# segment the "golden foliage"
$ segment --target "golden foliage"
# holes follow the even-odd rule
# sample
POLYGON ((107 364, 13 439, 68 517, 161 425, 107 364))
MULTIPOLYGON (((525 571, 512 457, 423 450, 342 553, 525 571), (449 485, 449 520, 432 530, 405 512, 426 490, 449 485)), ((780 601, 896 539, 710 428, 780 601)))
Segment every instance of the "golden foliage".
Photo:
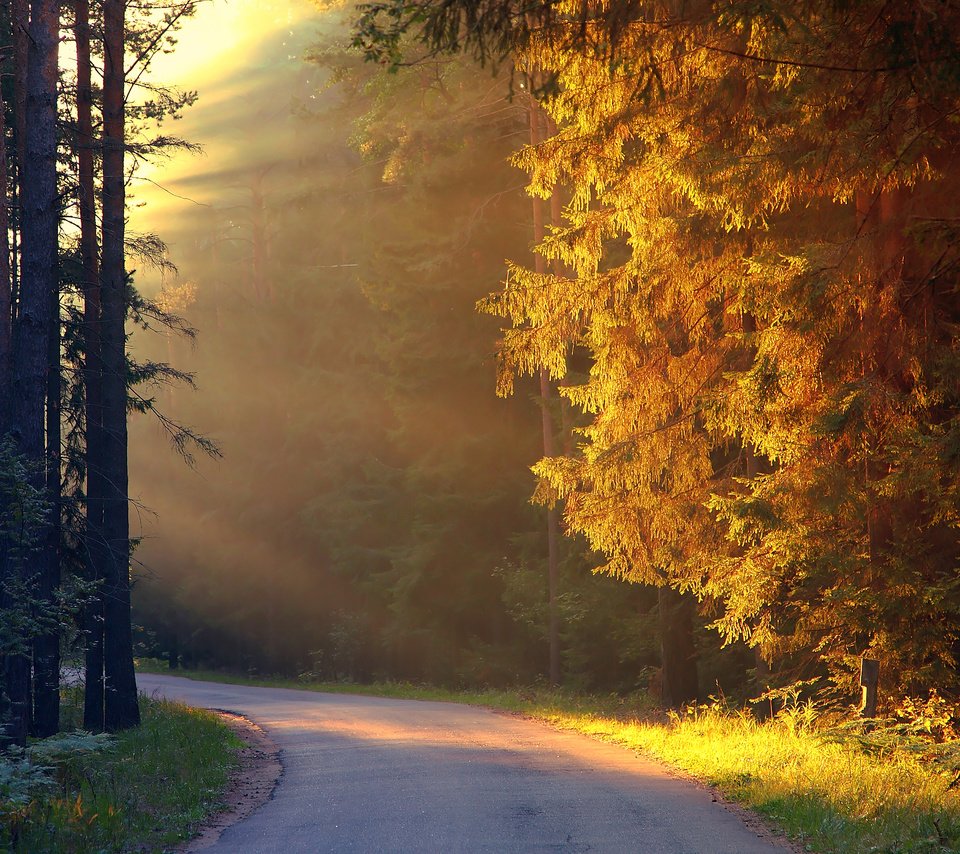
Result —
POLYGON ((521 149, 514 162, 529 173, 531 194, 565 198, 564 218, 538 249, 570 275, 510 267, 505 287, 481 305, 512 323, 502 342, 500 392, 510 392, 513 375, 545 370, 562 378, 571 351, 589 354, 589 376, 561 391, 590 418, 575 454, 542 460, 535 469, 551 494, 564 498, 566 524, 607 557, 604 570, 624 578, 691 589, 717 614, 715 625, 728 641, 744 639, 771 658, 827 663, 841 683, 866 649, 890 663, 904 687, 930 685, 952 667, 960 604, 957 585, 958 375, 957 243, 956 104, 960 102, 960 8, 938 3, 939 20, 912 4, 733 3, 681 17, 676 4, 650 2, 646 14, 624 34, 615 60, 559 49, 556 40, 533 41, 522 63, 553 75, 542 105, 559 129, 542 143, 521 149))

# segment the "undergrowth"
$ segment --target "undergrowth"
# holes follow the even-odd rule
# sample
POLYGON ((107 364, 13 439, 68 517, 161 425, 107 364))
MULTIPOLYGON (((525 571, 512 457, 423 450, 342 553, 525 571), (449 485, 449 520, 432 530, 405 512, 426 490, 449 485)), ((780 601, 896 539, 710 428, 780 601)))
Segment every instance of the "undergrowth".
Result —
MULTIPOLYGON (((142 726, 111 736, 75 732, 33 743, 24 751, 0 758, 0 850, 36 854, 59 852, 160 852, 188 838, 209 814, 216 810, 241 744, 234 734, 212 713, 157 699, 141 698, 142 726)), ((72 691, 63 713, 67 725, 76 721, 78 692, 72 691)))

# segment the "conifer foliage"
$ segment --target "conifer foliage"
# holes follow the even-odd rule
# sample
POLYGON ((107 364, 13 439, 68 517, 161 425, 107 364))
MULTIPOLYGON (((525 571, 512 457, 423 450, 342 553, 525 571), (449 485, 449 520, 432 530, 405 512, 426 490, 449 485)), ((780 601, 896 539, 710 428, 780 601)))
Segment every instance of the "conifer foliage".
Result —
MULTIPOLYGON (((549 671, 548 545, 542 509, 530 506, 531 466, 542 452, 539 388, 522 380, 514 400, 498 400, 493 392, 500 321, 475 312, 475 303, 502 274, 503 257, 528 255, 534 234, 523 175, 508 163, 511 151, 529 137, 528 99, 510 98, 509 74, 496 77, 467 58, 440 57, 390 74, 349 49, 345 28, 330 28, 302 66, 290 59, 291 45, 265 40, 251 61, 259 70, 231 124, 248 144, 230 148, 201 186, 212 207, 187 207, 175 260, 194 292, 185 313, 204 334, 194 351, 173 341, 175 362, 189 366, 202 380, 201 394, 176 397, 175 414, 223 439, 224 461, 174 473, 152 449, 147 423, 136 425, 136 490, 159 514, 158 536, 147 536, 137 555, 151 570, 134 592, 145 651, 173 663, 333 679, 404 678, 458 686, 526 682, 549 671), (259 286, 251 273, 255 254, 263 259, 259 286), (276 97, 277 90, 291 92, 296 109, 276 97)), ((559 543, 559 654, 566 683, 604 690, 633 690, 657 663, 649 629, 655 595, 592 575, 582 542, 559 543)), ((549 421, 559 435, 562 420, 554 396, 549 421)))
POLYGON ((522 58, 553 76, 541 99, 559 130, 515 157, 530 176, 530 193, 545 197, 562 186, 571 201, 539 250, 571 273, 538 273, 521 264, 510 267, 506 284, 483 307, 512 321, 501 350, 501 391, 509 392, 514 375, 547 369, 558 380, 574 347, 590 353, 590 377, 561 391, 589 417, 575 452, 545 458, 537 465, 543 501, 564 500, 565 523, 605 556, 605 573, 694 592, 726 642, 745 640, 786 675, 826 671, 844 688, 861 654, 883 660, 890 690, 917 691, 945 682, 956 667, 958 611, 958 382, 957 105, 960 94, 960 9, 953 3, 647 3, 606 52, 580 49, 550 33, 585 27, 591 44, 606 43, 602 13, 585 23, 578 1, 552 6, 551 26, 527 40, 522 58))
POLYGON ((384 0, 361 5, 352 47, 319 45, 311 58, 337 71, 326 89, 307 93, 304 122, 289 156, 229 167, 243 198, 197 216, 197 318, 222 330, 222 362, 271 377, 259 399, 225 385, 209 416, 244 425, 252 462, 185 515, 237 534, 214 554, 197 539, 155 547, 155 560, 178 581, 172 593, 144 585, 143 612, 169 656, 273 670, 296 668, 339 678, 378 674, 456 681, 509 680, 537 671, 550 622, 566 680, 586 684, 620 654, 623 670, 592 684, 636 688, 647 681, 674 705, 701 695, 722 644, 759 687, 817 677, 847 703, 859 658, 880 658, 886 697, 944 687, 955 675, 958 638, 958 394, 957 104, 960 100, 960 9, 955 2, 716 2, 543 0, 384 0), (518 428, 525 395, 541 404, 544 432, 535 497, 564 519, 552 609, 545 588, 543 527, 521 507, 536 422, 518 428), (512 258, 503 287, 480 301, 481 309, 502 319, 498 391, 520 398, 499 416, 477 390, 494 327, 460 313, 487 290, 505 254, 512 258), (451 52, 463 49, 512 71, 513 98, 488 96, 500 82, 451 52), (511 148, 538 205, 515 199, 501 162, 511 148), (262 564, 280 554, 296 601, 263 575, 262 564), (265 510, 259 486, 279 480, 284 497, 265 510), (382 60, 393 73, 360 65, 358 51, 382 60), (242 283, 239 302, 217 290, 227 279, 242 283), (284 446, 276 448, 274 413, 284 413, 284 446), (188 613, 215 599, 216 615, 188 613), (539 240, 539 259, 528 260, 531 234, 539 240))

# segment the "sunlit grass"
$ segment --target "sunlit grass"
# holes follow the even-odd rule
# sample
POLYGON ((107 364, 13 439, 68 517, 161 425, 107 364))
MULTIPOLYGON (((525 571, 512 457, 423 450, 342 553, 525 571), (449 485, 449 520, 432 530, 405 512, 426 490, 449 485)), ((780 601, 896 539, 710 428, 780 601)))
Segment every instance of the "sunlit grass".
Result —
MULTIPOLYGON (((43 854, 47 852, 162 852, 190 837, 207 816, 217 810, 241 742, 213 713, 161 700, 141 698, 142 726, 119 734, 112 746, 81 757, 62 756, 54 763, 56 787, 19 808, 0 802, 0 850, 43 854)), ((78 712, 68 706, 66 717, 68 725, 78 712)))
POLYGON ((715 786, 728 797, 758 811, 812 851, 856 854, 872 852, 955 852, 960 850, 960 796, 950 788, 952 777, 919 758, 909 749, 892 746, 881 754, 866 751, 854 740, 831 741, 829 730, 819 731, 814 722, 800 727, 789 715, 768 723, 758 724, 751 716, 702 707, 664 723, 625 722, 594 715, 551 713, 541 716, 552 723, 649 753, 715 786))
MULTIPOLYGON (((953 787, 956 776, 949 763, 938 764, 913 741, 874 737, 868 732, 832 729, 821 724, 812 706, 793 706, 772 720, 761 724, 747 713, 702 706, 668 717, 654 709, 647 698, 591 697, 540 687, 518 690, 457 691, 405 683, 309 683, 278 679, 251 679, 201 671, 176 671, 178 675, 216 681, 412 699, 462 702, 513 712, 646 753, 717 787, 725 796, 757 811, 810 851, 826 854, 942 854, 960 851, 960 793, 953 787)), ((171 673, 154 662, 144 662, 144 668, 171 673)))

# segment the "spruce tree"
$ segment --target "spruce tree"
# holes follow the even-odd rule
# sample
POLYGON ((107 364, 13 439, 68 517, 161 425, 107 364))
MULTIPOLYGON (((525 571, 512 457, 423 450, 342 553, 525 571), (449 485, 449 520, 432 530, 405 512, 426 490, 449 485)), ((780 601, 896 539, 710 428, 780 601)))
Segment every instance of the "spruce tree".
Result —
MULTIPOLYGON (((548 369, 559 379, 570 347, 587 347, 593 360, 589 381, 562 392, 592 417, 577 453, 541 462, 537 471, 565 503, 566 523, 607 556, 606 572, 692 591, 720 612, 715 624, 728 641, 744 639, 784 665, 823 662, 842 688, 862 652, 883 657, 903 692, 934 684, 952 667, 956 601, 949 578, 956 551, 952 458, 945 453, 957 427, 952 336, 955 284, 951 236, 954 133, 948 121, 957 83, 953 20, 936 25, 907 4, 847 8, 809 2, 758 9, 746 4, 689 18, 651 3, 648 15, 619 31, 618 62, 532 37, 528 56, 555 76, 547 108, 560 128, 553 138, 517 156, 542 196, 561 182, 572 188, 565 226, 548 236, 541 251, 564 262, 573 277, 512 268, 507 288, 487 304, 516 324, 502 348, 505 388, 512 374, 548 369)), ((573 2, 554 9, 573 18, 573 2)))

